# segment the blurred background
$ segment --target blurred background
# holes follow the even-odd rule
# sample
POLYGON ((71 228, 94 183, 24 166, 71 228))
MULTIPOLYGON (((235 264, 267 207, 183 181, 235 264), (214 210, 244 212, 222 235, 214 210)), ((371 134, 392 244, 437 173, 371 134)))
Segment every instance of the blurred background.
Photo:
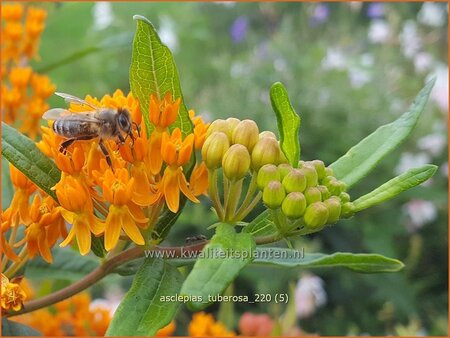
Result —
MULTIPOLYGON (((378 253, 402 260, 407 265, 401 272, 392 274, 362 275, 340 269, 306 270, 247 267, 233 285, 234 294, 287 293, 291 295, 288 306, 273 303, 245 304, 215 304, 206 310, 236 333, 252 333, 243 319, 248 313, 266 315, 263 322, 278 328, 280 334, 361 335, 448 335, 448 191, 447 123, 448 115, 448 8, 446 3, 229 3, 122 3, 118 2, 78 3, 41 4, 49 11, 39 50, 40 59, 32 64, 35 70, 48 75, 60 91, 83 97, 87 94, 100 97, 119 88, 129 92, 128 74, 135 23, 132 19, 133 14, 145 15, 156 26, 162 40, 172 49, 179 73, 186 104, 209 121, 232 116, 255 119, 261 130, 277 130, 268 95, 271 84, 279 80, 287 87, 293 106, 302 118, 300 135, 303 159, 310 160, 318 158, 329 164, 345 153, 347 149, 381 125, 394 120, 404 112, 427 80, 436 75, 437 81, 425 111, 415 131, 402 146, 382 161, 375 171, 349 192, 353 197, 358 197, 411 167, 430 162, 440 167, 433 179, 387 203, 370 209, 315 235, 297 240, 293 245, 308 252, 332 253, 338 251, 378 253)), ((182 245, 185 237, 194 234, 212 235, 206 228, 214 219, 205 200, 203 206, 189 204, 171 233, 168 242, 182 245)), ((113 308, 130 285, 131 278, 113 277, 91 290, 92 296, 113 308)), ((192 314, 182 305, 177 317, 175 335, 187 335, 192 314)), ((43 281, 33 284, 38 293, 63 285, 63 281, 43 281)), ((49 100, 51 106, 61 105, 59 98, 49 100)))

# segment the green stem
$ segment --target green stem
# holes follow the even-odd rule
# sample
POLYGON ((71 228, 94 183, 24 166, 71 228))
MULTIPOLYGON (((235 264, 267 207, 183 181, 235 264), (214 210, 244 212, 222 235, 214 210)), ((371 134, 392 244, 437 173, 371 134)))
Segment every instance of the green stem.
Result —
POLYGON ((225 197, 226 202, 225 207, 225 221, 232 221, 236 218, 235 217, 237 206, 239 202, 242 190, 243 179, 241 179, 237 181, 231 181, 228 193, 225 197))
POLYGON ((261 199, 262 195, 262 192, 258 192, 258 193, 248 205, 243 209, 244 204, 243 203, 237 212, 237 213, 234 219, 235 221, 239 221, 245 218, 254 208, 261 199))
POLYGON ((256 173, 253 173, 252 176, 251 180, 248 187, 247 192, 242 203, 237 212, 238 215, 242 210, 247 209, 249 204, 253 202, 253 196, 255 192, 257 187, 256 178, 256 173))
POLYGON ((13 277, 16 272, 20 270, 28 260, 28 254, 27 245, 25 245, 19 254, 20 261, 16 262, 15 262, 10 266, 8 268, 4 273, 5 276, 9 278, 13 277))
POLYGON ((224 218, 224 209, 221 203, 218 191, 217 182, 217 170, 214 170, 210 169, 209 172, 209 192, 210 196, 213 206, 216 211, 219 220, 223 220, 224 218))

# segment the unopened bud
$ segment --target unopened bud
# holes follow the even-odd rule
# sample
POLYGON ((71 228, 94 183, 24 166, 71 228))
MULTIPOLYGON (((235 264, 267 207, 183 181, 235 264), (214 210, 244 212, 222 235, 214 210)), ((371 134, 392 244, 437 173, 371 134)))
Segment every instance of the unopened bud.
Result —
POLYGON ((341 211, 341 203, 339 198, 337 197, 332 197, 328 199, 324 201, 324 202, 328 209, 329 213, 328 219, 327 222, 328 224, 332 224, 338 221, 340 217, 341 211))
POLYGON ((319 189, 316 187, 309 187, 305 190, 304 194, 308 205, 313 203, 316 202, 320 202, 322 199, 321 193, 319 189))
POLYGON ((321 193, 322 199, 323 200, 324 200, 328 199, 331 195, 331 194, 326 186, 322 185, 318 185, 317 187, 321 193))
POLYGON ((209 127, 208 128, 206 136, 207 138, 214 132, 222 132, 227 136, 229 141, 231 142, 232 138, 232 130, 229 123, 226 121, 222 119, 218 119, 214 121, 213 121, 209 127))
POLYGON ((317 173, 314 167, 306 164, 303 164, 302 168, 301 169, 303 172, 307 180, 307 186, 310 187, 314 187, 318 185, 318 178, 317 173))
POLYGON ((325 166, 323 161, 319 160, 314 160, 310 162, 314 167, 316 170, 318 177, 319 181, 320 180, 326 176, 325 170, 325 166))
POLYGON ((300 192, 292 192, 287 195, 283 201, 282 206, 282 211, 284 215, 290 218, 296 219, 301 217, 304 213, 306 208, 306 200, 304 195, 300 192))
POLYGON ((279 164, 278 167, 281 176, 281 180, 283 180, 286 175, 293 170, 293 168, 290 164, 286 163, 281 163, 283 164, 279 164))
POLYGON ((341 212, 341 218, 349 218, 353 216, 355 212, 354 211, 354 206, 352 202, 347 202, 343 204, 342 203, 341 212))
POLYGON ((283 151, 282 150, 280 146, 280 153, 279 157, 277 161, 277 164, 281 164, 288 163, 288 161, 283 151))
POLYGON ((306 209, 305 213, 303 217, 306 226, 310 228, 319 228, 325 225, 328 219, 329 213, 327 206, 322 202, 316 202, 309 205, 306 209))
POLYGON ((350 195, 348 193, 344 192, 342 192, 339 196, 342 203, 345 203, 350 201, 350 195))
POLYGON ((207 138, 202 148, 202 158, 205 163, 206 167, 210 169, 214 169, 219 168, 222 164, 222 160, 224 155, 229 148, 229 142, 228 138, 224 133, 220 132, 214 132, 207 138))
POLYGON ((246 147, 239 144, 235 144, 230 147, 226 152, 223 157, 222 164, 224 174, 228 179, 233 180, 239 180, 243 178, 248 172, 250 168, 250 161, 251 163, 250 155, 246 147))
POLYGON ((277 139, 276 135, 273 132, 269 131, 264 131, 260 133, 259 136, 260 139, 265 137, 269 137, 272 138, 277 139))
POLYGON ((271 181, 281 181, 281 178, 279 169, 275 165, 271 164, 267 164, 260 168, 258 172, 257 177, 257 184, 259 189, 263 190, 266 185, 271 181))
POLYGON ((276 209, 280 207, 281 206, 286 194, 284 189, 282 185, 279 181, 272 181, 267 184, 263 191, 263 201, 268 208, 272 209, 276 209))
POLYGON ((302 170, 298 169, 292 169, 284 178, 282 182, 284 187, 288 193, 293 192, 303 192, 305 189, 307 184, 307 180, 302 170))
POLYGON ((327 167, 325 169, 325 176, 333 176, 334 178, 334 173, 332 169, 333 168, 327 167))
POLYGON ((252 166, 255 170, 259 170, 263 165, 268 164, 276 164, 279 158, 280 154, 280 148, 278 142, 272 138, 267 137, 259 140, 254 147, 252 153, 252 166))
POLYGON ((247 119, 240 122, 236 126, 232 134, 232 142, 235 144, 241 144, 246 146, 250 153, 259 139, 259 130, 257 124, 252 120, 247 119))
POLYGON ((239 123, 240 122, 242 122, 238 119, 233 117, 230 117, 225 120, 228 124, 231 131, 231 135, 232 134, 234 130, 239 123))

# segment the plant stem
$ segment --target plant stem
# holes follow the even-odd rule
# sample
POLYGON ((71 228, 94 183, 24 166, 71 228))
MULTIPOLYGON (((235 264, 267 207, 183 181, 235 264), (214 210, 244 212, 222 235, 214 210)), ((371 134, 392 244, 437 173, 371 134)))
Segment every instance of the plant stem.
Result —
POLYGON ((235 219, 236 209, 240 199, 241 195, 243 180, 244 179, 241 179, 237 181, 231 181, 230 184, 228 193, 225 197, 226 202, 225 203, 225 220, 228 221, 232 221, 235 219))
POLYGON ((213 206, 216 211, 219 220, 223 220, 224 218, 224 210, 220 200, 217 184, 217 170, 209 170, 209 187, 210 197, 213 204, 213 206))
POLYGON ((16 262, 15 262, 10 266, 8 268, 4 273, 5 276, 9 278, 13 277, 16 272, 27 262, 28 258, 28 254, 27 245, 25 245, 21 250, 19 254, 20 261, 16 262))
MULTIPOLYGON (((6 314, 5 317, 10 317, 30 312, 49 306, 66 299, 88 288, 112 272, 119 266, 132 260, 145 256, 146 254, 146 250, 145 250, 140 247, 135 247, 122 252, 111 258, 106 260, 98 267, 90 273, 80 280, 72 284, 67 287, 50 294, 44 297, 40 298, 24 303, 24 307, 19 311, 6 314)), ((200 243, 184 247, 160 247, 158 246, 148 250, 147 251, 151 251, 170 252, 170 255, 165 255, 169 258, 179 258, 187 252, 200 252, 208 242, 205 241, 200 243)))
POLYGON ((253 209, 260 200, 262 196, 262 192, 258 192, 258 193, 250 203, 243 209, 244 204, 243 203, 237 212, 237 213, 234 219, 235 221, 239 221, 245 218, 253 209))

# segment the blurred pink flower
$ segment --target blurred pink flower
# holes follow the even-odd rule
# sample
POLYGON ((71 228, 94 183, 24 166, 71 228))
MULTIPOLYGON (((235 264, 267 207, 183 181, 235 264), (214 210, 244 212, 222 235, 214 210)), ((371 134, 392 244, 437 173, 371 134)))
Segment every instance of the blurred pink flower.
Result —
POLYGON ((326 303, 327 297, 326 293, 323 287, 324 283, 322 279, 315 275, 308 273, 302 276, 298 282, 295 293, 295 301, 297 316, 300 318, 306 318, 312 316, 315 312, 318 307, 323 305, 326 303))
POLYGON ((404 205, 403 208, 404 212, 409 216, 409 220, 406 225, 407 230, 410 232, 415 232, 426 224, 434 221, 437 217, 437 209, 435 205, 431 201, 416 199, 414 199, 404 205))

